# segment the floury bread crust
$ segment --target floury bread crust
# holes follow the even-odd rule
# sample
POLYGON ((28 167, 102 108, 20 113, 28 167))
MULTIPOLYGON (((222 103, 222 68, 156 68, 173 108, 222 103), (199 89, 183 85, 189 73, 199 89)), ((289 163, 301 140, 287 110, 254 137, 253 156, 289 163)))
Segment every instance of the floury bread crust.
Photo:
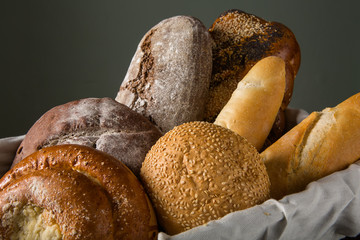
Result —
POLYGON ((211 47, 212 41, 210 35, 204 25, 197 18, 186 16, 176 16, 162 21, 149 30, 142 39, 139 44, 116 98, 117 101, 124 104, 148 118, 160 128, 163 132, 167 132, 175 126, 191 121, 202 120, 204 115, 204 109, 207 99, 212 66, 212 51, 211 47))
POLYGON ((169 235, 175 234, 220 218, 231 212, 244 209, 261 203, 269 198, 269 181, 264 164, 255 148, 244 138, 228 129, 206 122, 189 122, 176 127, 160 138, 147 155, 141 170, 141 177, 157 214, 159 223, 169 235))
POLYGON ((143 161, 147 152, 161 135, 160 131, 147 119, 134 111, 110 98, 88 98, 69 102, 65 104, 54 107, 47 112, 31 127, 17 151, 13 165, 17 163, 27 156, 36 151, 45 147, 50 146, 64 144, 76 144, 88 146, 106 152, 124 163, 138 176, 143 161))
POLYGON ((327 108, 320 112, 314 112, 260 154, 265 163, 271 183, 271 197, 279 199, 286 195, 304 190, 306 185, 327 175, 336 171, 344 169, 360 158, 360 133, 359 129, 360 115, 360 92, 332 108, 327 108))
POLYGON ((40 222, 36 226, 43 225, 43 229, 51 228, 63 235, 65 239, 155 239, 157 234, 157 224, 155 214, 142 186, 133 173, 123 164, 116 159, 107 154, 88 147, 77 145, 57 145, 40 150, 32 154, 16 165, 0 179, 0 238, 7 240, 9 235, 19 230, 19 216, 27 216, 26 212, 31 210, 40 214, 45 212, 45 217, 39 218, 40 222), (50 217, 51 222, 46 221, 50 217))

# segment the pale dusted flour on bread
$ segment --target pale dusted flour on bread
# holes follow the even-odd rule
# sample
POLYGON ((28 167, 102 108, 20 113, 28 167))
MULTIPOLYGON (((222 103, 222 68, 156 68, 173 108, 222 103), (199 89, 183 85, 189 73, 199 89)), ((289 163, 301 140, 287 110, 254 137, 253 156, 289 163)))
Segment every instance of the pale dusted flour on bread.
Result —
POLYGON ((145 117, 110 98, 87 98, 74 101, 54 107, 47 112, 31 127, 17 151, 13 165, 20 161, 31 153, 48 146, 67 144, 76 144, 88 146, 105 152, 125 163, 137 176, 147 152, 161 135, 160 131, 145 117))
POLYGON ((183 16, 176 16, 162 21, 149 30, 145 35, 139 44, 116 98, 117 101, 126 105, 150 119, 154 123, 164 132, 166 132, 176 126, 189 121, 202 120, 209 87, 212 65, 211 37, 204 25, 197 19, 193 17, 183 16))

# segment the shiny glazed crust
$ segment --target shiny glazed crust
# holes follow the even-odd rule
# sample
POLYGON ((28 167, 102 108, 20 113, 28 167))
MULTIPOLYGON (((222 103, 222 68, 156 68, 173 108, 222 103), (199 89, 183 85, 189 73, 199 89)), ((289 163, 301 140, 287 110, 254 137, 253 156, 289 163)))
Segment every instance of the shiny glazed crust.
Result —
MULTIPOLYGON (((104 192, 109 200, 112 207, 110 210, 113 214, 111 224, 114 229, 114 239, 154 239, 157 234, 157 225, 155 215, 148 199, 139 181, 131 171, 123 164, 109 155, 88 147, 77 145, 59 145, 45 148, 34 153, 26 158, 16 165, 8 173, 4 175, 0 182, 0 189, 5 190, 15 182, 20 181, 24 177, 33 175, 39 171, 67 171, 81 173, 82 177, 86 176, 87 181, 94 184, 104 192)), ((94 190, 89 187, 82 187, 80 191, 85 194, 94 190)), ((58 194, 57 197, 61 199, 63 194, 58 194)), ((49 188, 57 186, 48 185, 49 188)), ((26 191, 26 189, 21 188, 21 191, 26 191)), ((69 199, 73 202, 77 199, 69 199)))

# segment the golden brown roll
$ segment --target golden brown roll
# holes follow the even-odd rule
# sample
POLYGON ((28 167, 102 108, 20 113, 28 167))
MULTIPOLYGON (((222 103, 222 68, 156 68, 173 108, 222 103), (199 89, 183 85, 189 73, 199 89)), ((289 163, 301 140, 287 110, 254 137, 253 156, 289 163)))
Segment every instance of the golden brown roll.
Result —
MULTIPOLYGON (((63 171, 77 173, 81 173, 81 179, 87 183, 80 183, 80 180, 75 180, 71 183, 75 185, 80 184, 90 186, 78 188, 76 194, 87 196, 88 192, 92 192, 99 188, 110 203, 106 210, 112 213, 111 216, 107 216, 109 223, 106 223, 106 229, 111 229, 113 239, 154 239, 157 234, 157 222, 152 207, 142 186, 139 181, 131 171, 123 164, 113 157, 107 154, 89 147, 77 145, 59 145, 42 149, 32 154, 13 167, 0 181, 1 199, 8 199, 8 204, 15 206, 17 203, 11 201, 11 190, 16 182, 19 189, 28 195, 27 191, 33 191, 34 197, 41 197, 49 199, 59 199, 70 202, 79 200, 73 199, 60 191, 55 192, 52 188, 57 189, 60 185, 55 182, 49 181, 43 182, 37 178, 32 177, 40 171, 47 173, 49 171, 63 171), (28 184, 32 187, 27 190, 22 187, 22 178, 30 179, 28 184), (36 184, 41 184, 44 189, 39 192, 36 184), (47 192, 51 196, 42 195, 47 192)), ((55 216, 54 220, 59 226, 61 234, 65 234, 64 229, 70 220, 73 222, 78 218, 82 218, 87 217, 80 214, 74 216, 62 222, 54 214, 52 206, 47 204, 37 205, 37 202, 29 201, 30 205, 34 205, 44 209, 55 216)), ((58 212, 69 211, 76 205, 69 204, 68 206, 59 207, 58 212)), ((11 210, 3 212, 1 218, 8 217, 10 220, 13 216, 11 208, 8 208, 11 210)), ((77 203, 80 208, 88 208, 88 202, 82 201, 84 205, 77 203)), ((96 222, 100 226, 101 217, 100 215, 96 222)), ((96 207, 91 207, 90 211, 98 211, 96 207)), ((64 191, 68 188, 64 185, 61 189, 64 191)), ((93 197, 89 197, 87 201, 92 200, 93 197)), ((19 210, 21 215, 24 209, 19 210)), ((0 205, 3 209, 5 205, 0 205)))
POLYGON ((156 211, 160 226, 169 234, 175 234, 220 218, 231 212, 247 208, 263 202, 269 198, 269 181, 265 167, 257 151, 246 139, 226 128, 206 122, 189 122, 176 127, 160 138, 147 155, 141 169, 141 176, 145 187, 156 211))
MULTIPOLYGON (((206 121, 213 122, 218 114, 230 98, 238 83, 243 78, 256 62, 265 57, 270 56, 277 56, 282 58, 286 64, 286 88, 282 103, 280 112, 285 110, 290 101, 292 95, 294 80, 300 65, 300 49, 295 37, 290 29, 280 23, 268 21, 254 15, 238 10, 234 9, 225 12, 216 19, 210 28, 209 31, 214 40, 213 51, 213 63, 212 78, 210 84, 209 100, 206 107, 206 121)), ((271 134, 273 137, 277 138, 282 134, 284 127, 283 115, 278 117, 278 121, 276 121, 271 134)))

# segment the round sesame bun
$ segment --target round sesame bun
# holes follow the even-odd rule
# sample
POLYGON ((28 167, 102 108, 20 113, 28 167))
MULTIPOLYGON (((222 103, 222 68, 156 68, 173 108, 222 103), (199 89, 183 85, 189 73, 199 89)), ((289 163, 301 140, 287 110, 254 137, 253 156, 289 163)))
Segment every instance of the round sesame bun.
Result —
POLYGON ((246 139, 226 128, 205 122, 190 122, 176 127, 160 138, 147 155, 141 169, 141 178, 156 211, 159 223, 163 230, 169 234, 175 234, 206 223, 209 221, 218 219, 231 212, 244 209, 261 203, 269 198, 269 179, 264 165, 257 151, 246 139))

